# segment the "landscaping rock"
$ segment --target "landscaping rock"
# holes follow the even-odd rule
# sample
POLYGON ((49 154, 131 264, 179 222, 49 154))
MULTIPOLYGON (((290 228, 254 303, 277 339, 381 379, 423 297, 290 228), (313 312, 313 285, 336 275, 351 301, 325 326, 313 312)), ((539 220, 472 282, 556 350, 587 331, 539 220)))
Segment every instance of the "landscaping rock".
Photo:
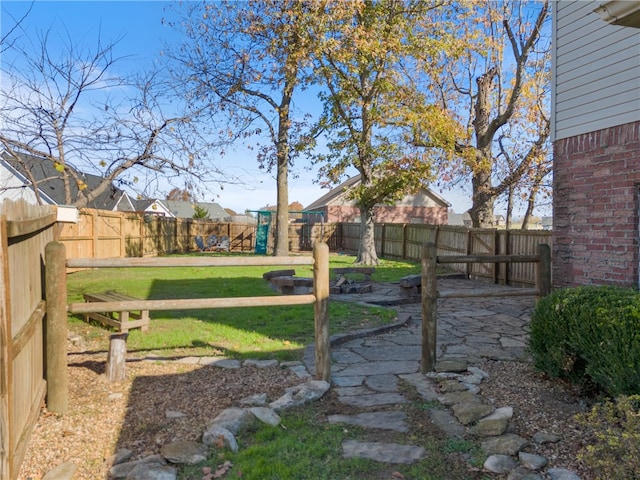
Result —
POLYGON ((228 449, 234 452, 238 452, 238 445, 235 436, 227 429, 217 424, 213 424, 203 433, 202 441, 205 445, 212 446, 222 449, 228 449))
POLYGON ((212 423, 220 426, 228 430, 235 435, 243 428, 251 424, 254 418, 254 417, 248 409, 234 407, 234 408, 225 409, 214 419, 212 423))
POLYGON ((312 380, 301 385, 287 389, 287 392, 277 400, 268 405, 269 407, 276 411, 278 411, 297 406, 319 399, 329 390, 330 386, 329 382, 318 380, 312 380))
POLYGON ((263 423, 273 426, 278 426, 281 420, 280 416, 275 413, 272 409, 265 407, 251 407, 250 411, 255 417, 263 423))
POLYGON ((48 472, 42 478, 42 480, 71 480, 73 476, 77 469, 77 465, 73 463, 69 462, 64 462, 48 472))
POLYGON ((499 474, 503 474, 508 473, 516 467, 517 463, 513 457, 506 455, 496 454, 488 457, 485 461, 483 465, 484 469, 490 472, 499 474))
POLYGON ((556 443, 562 440, 560 436, 552 433, 544 432, 540 431, 535 433, 532 438, 533 442, 539 444, 552 443, 556 443))
POLYGON ((473 428, 472 430, 475 435, 485 437, 502 435, 506 431, 508 424, 508 420, 503 418, 492 419, 486 418, 481 418, 478 422, 473 428))
POLYGON ((492 413, 496 409, 491 405, 481 403, 477 399, 470 402, 460 403, 453 406, 453 412, 456 417, 463 425, 467 425, 476 421, 492 413))
POLYGON ((260 394, 257 394, 246 397, 240 400, 239 404, 254 406, 264 406, 267 401, 267 396, 264 392, 260 394))
POLYGON ((480 403, 480 399, 474 394, 468 391, 464 391, 462 392, 455 392, 449 393, 442 395, 437 398, 439 402, 446 406, 451 406, 462 403, 471 403, 473 402, 480 403))
POLYGON ((147 465, 138 465, 126 476, 126 480, 177 480, 177 470, 175 467, 152 464, 147 465))
POLYGON ((539 470, 543 468, 548 464, 548 460, 544 457, 539 455, 523 452, 519 452, 518 456, 520 462, 522 466, 530 470, 539 470))
POLYGON ((461 360, 442 360, 437 362, 435 366, 435 372, 463 372, 467 371, 468 367, 468 362, 461 360))
POLYGON ((510 472, 506 480, 543 480, 543 477, 536 473, 532 472, 521 466, 520 466, 510 472))
POLYGON ((161 455, 168 461, 175 464, 182 464, 193 465, 198 463, 207 459, 208 450, 207 446, 201 443, 190 441, 179 441, 164 445, 161 449, 161 455))
POLYGON ((550 480, 581 480, 580 477, 573 472, 562 468, 551 468, 547 470, 550 480))
POLYGON ((494 454, 515 455, 528 444, 527 440, 515 434, 507 433, 497 437, 490 438, 481 443, 481 447, 486 454, 494 454))
POLYGON ((248 359, 246 360, 245 360, 243 365, 246 366, 254 366, 258 368, 267 368, 274 367, 278 366, 278 361, 274 359, 266 360, 260 360, 248 359))
POLYGON ((129 462, 125 462, 112 466, 109 472, 115 478, 126 478, 137 466, 142 465, 146 468, 156 465, 160 466, 164 466, 167 464, 165 459, 160 455, 150 455, 152 456, 145 457, 141 459, 129 462))

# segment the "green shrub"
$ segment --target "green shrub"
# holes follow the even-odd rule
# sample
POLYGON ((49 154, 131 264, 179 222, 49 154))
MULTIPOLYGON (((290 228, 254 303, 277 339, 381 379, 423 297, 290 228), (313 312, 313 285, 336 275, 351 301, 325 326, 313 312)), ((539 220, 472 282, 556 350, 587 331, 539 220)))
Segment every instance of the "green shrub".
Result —
POLYGON ((578 457, 597 478, 607 478, 614 480, 639 479, 640 475, 640 395, 620 396, 615 403, 609 401, 595 407, 590 412, 577 416, 579 423, 593 432, 593 442, 581 450, 578 457))
POLYGON ((640 295, 636 290, 607 286, 589 286, 558 290, 540 300, 532 316, 529 348, 533 357, 535 367, 555 377, 564 378, 581 385, 593 385, 611 395, 640 393, 640 295))

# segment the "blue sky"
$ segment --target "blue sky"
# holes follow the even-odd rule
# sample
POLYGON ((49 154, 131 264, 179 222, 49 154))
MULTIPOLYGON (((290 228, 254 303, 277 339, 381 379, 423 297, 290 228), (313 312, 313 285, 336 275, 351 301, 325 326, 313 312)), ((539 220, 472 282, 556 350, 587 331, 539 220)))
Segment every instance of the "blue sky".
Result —
MULTIPOLYGON (((154 1, 58 1, 38 0, 33 3, 29 1, 1 1, 0 6, 2 35, 15 22, 10 18, 19 19, 32 7, 22 26, 23 41, 27 33, 50 30, 54 39, 64 37, 69 33, 74 40, 94 41, 99 30, 103 41, 108 42, 121 38, 115 49, 116 55, 129 57, 126 62, 120 63, 120 68, 138 69, 145 64, 153 62, 167 45, 175 44, 181 38, 169 27, 162 24, 162 19, 171 15, 170 2, 154 1)), ((255 158, 239 149, 221 159, 221 163, 227 171, 242 178, 244 185, 226 185, 224 190, 211 193, 210 197, 200 199, 206 201, 214 201, 225 207, 241 212, 247 209, 258 209, 268 204, 273 205, 277 202, 275 177, 259 170, 255 158)), ((289 202, 297 201, 306 206, 328 191, 313 183, 316 175, 298 166, 296 170, 298 177, 289 179, 289 202)), ((455 211, 460 213, 472 206, 467 196, 458 192, 436 191, 451 203, 455 211)))

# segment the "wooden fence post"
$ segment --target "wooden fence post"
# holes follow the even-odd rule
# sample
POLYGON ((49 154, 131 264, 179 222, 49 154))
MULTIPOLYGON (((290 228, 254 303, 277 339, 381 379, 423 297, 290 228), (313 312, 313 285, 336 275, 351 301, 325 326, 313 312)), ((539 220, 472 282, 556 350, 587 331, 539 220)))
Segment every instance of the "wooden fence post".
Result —
POLYGON ((437 316, 437 293, 436 270, 436 245, 430 242, 422 245, 421 264, 421 276, 422 324, 422 347, 421 370, 423 374, 435 370, 436 356, 437 316))
POLYGON ((55 241, 47 243, 45 249, 46 324, 45 344, 46 350, 47 407, 49 411, 57 413, 65 413, 68 409, 67 343, 67 293, 66 270, 66 249, 62 243, 55 241))
POLYGON ((542 244, 538 244, 537 249, 537 253, 540 259, 536 267, 536 287, 539 292, 539 299, 551 293, 552 287, 551 274, 552 276, 550 245, 542 244))
POLYGON ((116 382, 124 380, 126 377, 126 355, 127 351, 126 342, 129 333, 117 333, 110 335, 110 340, 108 356, 106 364, 106 377, 109 382, 116 382))
POLYGON ((314 274, 313 288, 315 297, 314 309, 315 329, 315 357, 316 379, 330 382, 331 374, 330 340, 329 333, 329 314, 328 310, 329 290, 329 252, 328 245, 324 243, 316 243, 313 248, 314 264, 313 268, 314 274))

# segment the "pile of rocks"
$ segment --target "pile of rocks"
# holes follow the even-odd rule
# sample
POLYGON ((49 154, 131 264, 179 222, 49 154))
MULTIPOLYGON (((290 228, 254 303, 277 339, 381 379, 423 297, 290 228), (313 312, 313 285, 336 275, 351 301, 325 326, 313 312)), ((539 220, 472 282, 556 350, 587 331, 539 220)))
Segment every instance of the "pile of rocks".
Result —
MULTIPOLYGON (((238 446, 235 435, 257 420, 275 427, 281 422, 277 412, 319 399, 328 391, 330 384, 323 381, 310 380, 305 383, 288 389, 280 398, 266 405, 266 395, 255 395, 239 401, 244 407, 229 408, 221 412, 205 430, 201 442, 187 441, 172 442, 163 446, 159 455, 153 455, 134 461, 129 461, 134 452, 124 449, 117 452, 112 460, 111 477, 129 480, 176 480, 178 471, 175 466, 180 464, 193 465, 206 460, 211 447, 222 448, 237 452, 238 446)), ((180 413, 172 411, 172 416, 180 413)))
MULTIPOLYGON (((535 453, 536 445, 561 441, 561 436, 552 432, 537 432, 528 440, 509 430, 509 422, 513 415, 513 408, 508 406, 497 407, 486 402, 480 394, 480 383, 488 377, 487 373, 462 361, 451 360, 438 362, 435 372, 427 373, 426 377, 434 381, 438 391, 434 398, 441 404, 450 408, 457 422, 453 422, 450 418, 435 418, 437 410, 431 410, 432 421, 440 426, 452 437, 460 437, 467 431, 480 440, 481 449, 487 456, 483 466, 486 471, 498 474, 508 474, 508 480, 543 480, 541 473, 548 464, 548 459, 535 453)), ((560 468, 546 468, 546 475, 552 480, 580 480, 576 474, 568 470, 560 468)))

